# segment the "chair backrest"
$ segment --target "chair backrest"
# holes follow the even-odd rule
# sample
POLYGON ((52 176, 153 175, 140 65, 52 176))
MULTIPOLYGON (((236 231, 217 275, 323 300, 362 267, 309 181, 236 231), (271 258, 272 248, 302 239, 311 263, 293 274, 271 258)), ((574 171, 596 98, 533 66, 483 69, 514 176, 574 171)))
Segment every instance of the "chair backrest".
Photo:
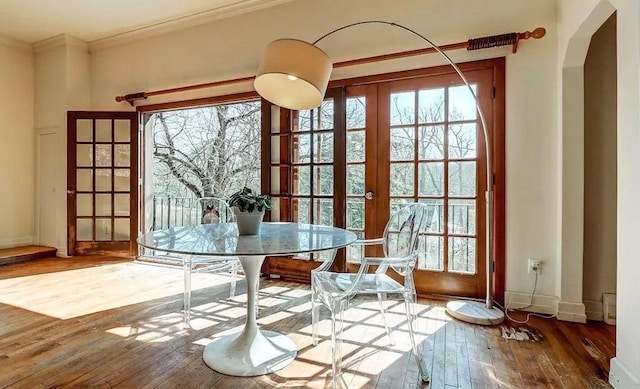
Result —
POLYGON ((383 237, 384 241, 383 247, 385 256, 398 258, 408 256, 412 254, 417 254, 419 243, 419 236, 421 231, 425 231, 429 221, 429 209, 425 204, 417 203, 412 203, 402 207, 399 211, 391 216, 385 228, 383 237))
POLYGON ((232 210, 224 199, 213 197, 205 197, 197 199, 200 206, 201 216, 201 224, 222 223, 230 223, 235 221, 235 217, 232 210))

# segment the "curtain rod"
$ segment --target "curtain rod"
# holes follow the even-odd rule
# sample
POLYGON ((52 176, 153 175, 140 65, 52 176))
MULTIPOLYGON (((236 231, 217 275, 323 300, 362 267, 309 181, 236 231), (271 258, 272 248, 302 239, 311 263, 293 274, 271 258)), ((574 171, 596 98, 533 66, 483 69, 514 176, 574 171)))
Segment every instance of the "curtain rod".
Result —
MULTIPOLYGON (((439 46, 439 50, 446 51, 464 49, 470 51, 511 45, 513 54, 517 52, 518 45, 520 40, 527 40, 531 38, 539 39, 545 36, 546 31, 543 27, 539 27, 531 31, 527 31, 519 33, 515 32, 478 38, 472 38, 465 42, 460 42, 439 46)), ((243 77, 213 82, 146 92, 138 92, 114 97, 117 102, 127 101, 133 107, 135 101, 144 100, 152 96, 184 92, 199 89, 216 87, 252 81, 256 76, 243 77)), ((427 48, 405 51, 350 60, 334 63, 332 67, 339 68, 353 66, 376 62, 409 57, 428 54, 436 52, 435 48, 427 48)))

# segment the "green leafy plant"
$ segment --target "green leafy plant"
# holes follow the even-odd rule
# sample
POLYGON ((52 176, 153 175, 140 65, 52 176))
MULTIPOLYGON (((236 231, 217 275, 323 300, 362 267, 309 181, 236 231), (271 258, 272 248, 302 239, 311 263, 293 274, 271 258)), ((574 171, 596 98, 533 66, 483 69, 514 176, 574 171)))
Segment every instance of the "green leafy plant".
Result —
POLYGON ((272 206, 270 196, 254 193, 250 188, 244 187, 240 191, 233 193, 229 198, 228 202, 230 207, 237 207, 242 212, 255 212, 253 211, 261 212, 267 210, 271 210, 272 206))

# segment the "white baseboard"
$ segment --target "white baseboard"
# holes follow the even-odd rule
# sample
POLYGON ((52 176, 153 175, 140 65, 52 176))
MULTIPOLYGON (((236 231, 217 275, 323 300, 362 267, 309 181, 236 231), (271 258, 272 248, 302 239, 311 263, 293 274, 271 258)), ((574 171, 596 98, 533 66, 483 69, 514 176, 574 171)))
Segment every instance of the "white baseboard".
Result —
POLYGON ((619 360, 618 358, 612 358, 610 364, 609 383, 616 389, 640 389, 640 379, 632 374, 630 370, 625 367, 619 360))
POLYGON ((34 241, 33 236, 21 236, 23 237, 19 237, 4 239, 0 240, 0 248, 9 248, 23 246, 28 245, 32 245, 34 241))
POLYGON ((584 300, 586 318, 589 320, 604 321, 603 309, 603 305, 602 301, 588 300, 584 300))
POLYGON ((577 303, 573 302, 560 301, 558 305, 558 313, 557 317, 559 320, 566 321, 582 323, 586 323, 587 317, 585 311, 585 304, 581 302, 577 303))
POLYGON ((548 315, 557 314, 557 304, 558 298, 554 296, 542 295, 536 294, 533 299, 533 304, 529 307, 523 309, 531 303, 531 294, 527 293, 511 291, 505 291, 505 302, 508 306, 508 308, 515 309, 522 309, 525 311, 538 313, 548 315))

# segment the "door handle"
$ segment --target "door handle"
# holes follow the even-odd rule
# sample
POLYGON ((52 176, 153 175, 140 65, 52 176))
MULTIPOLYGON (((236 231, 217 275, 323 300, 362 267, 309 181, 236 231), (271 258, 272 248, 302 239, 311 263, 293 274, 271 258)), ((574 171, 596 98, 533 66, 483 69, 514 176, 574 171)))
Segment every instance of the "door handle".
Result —
POLYGON ((71 189, 67 189, 66 193, 69 195, 75 195, 75 190, 71 189))
POLYGON ((371 191, 367 191, 365 195, 365 198, 368 200, 372 200, 374 197, 374 193, 371 191))

